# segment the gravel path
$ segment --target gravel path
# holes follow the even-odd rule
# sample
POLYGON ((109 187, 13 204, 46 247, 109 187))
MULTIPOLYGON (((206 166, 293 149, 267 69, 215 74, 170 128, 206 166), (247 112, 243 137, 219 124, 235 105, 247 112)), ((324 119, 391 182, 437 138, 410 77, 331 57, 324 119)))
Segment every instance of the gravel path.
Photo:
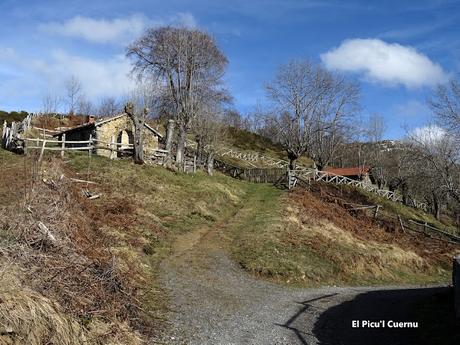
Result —
POLYGON ((245 272, 229 259, 221 245, 222 241, 222 230, 212 230, 202 229, 179 237, 174 247, 174 255, 162 263, 162 282, 171 294, 171 332, 163 342, 170 344, 211 344, 215 345, 246 344, 288 345, 305 344, 412 344, 411 339, 420 334, 419 330, 371 329, 351 329, 351 321, 355 319, 413 321, 408 315, 411 306, 429 297, 446 293, 446 287, 416 288, 347 288, 327 287, 316 289, 299 289, 280 286, 261 280, 257 280, 245 272))

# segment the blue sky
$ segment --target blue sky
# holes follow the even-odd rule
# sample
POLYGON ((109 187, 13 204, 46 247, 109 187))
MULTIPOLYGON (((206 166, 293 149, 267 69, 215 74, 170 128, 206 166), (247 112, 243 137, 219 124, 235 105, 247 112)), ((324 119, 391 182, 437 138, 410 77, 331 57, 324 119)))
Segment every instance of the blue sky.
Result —
POLYGON ((63 82, 72 75, 78 76, 82 82, 87 98, 95 102, 103 96, 120 96, 129 91, 132 83, 127 75, 130 69, 129 61, 124 57, 124 47, 147 27, 169 24, 178 24, 198 27, 211 33, 230 61, 225 80, 234 97, 235 107, 243 113, 251 111, 259 103, 265 103, 264 83, 272 79, 278 66, 290 59, 307 57, 333 70, 338 70, 359 81, 362 89, 362 118, 374 113, 381 113, 388 122, 387 138, 401 138, 407 128, 422 127, 432 120, 425 101, 434 86, 460 73, 460 1, 329 1, 309 0, 305 1, 277 0, 227 1, 209 0, 181 1, 177 0, 85 1, 80 0, 56 1, 21 1, 1 0, 2 24, 0 28, 0 109, 39 111, 42 106, 42 99, 47 93, 63 94, 63 82))

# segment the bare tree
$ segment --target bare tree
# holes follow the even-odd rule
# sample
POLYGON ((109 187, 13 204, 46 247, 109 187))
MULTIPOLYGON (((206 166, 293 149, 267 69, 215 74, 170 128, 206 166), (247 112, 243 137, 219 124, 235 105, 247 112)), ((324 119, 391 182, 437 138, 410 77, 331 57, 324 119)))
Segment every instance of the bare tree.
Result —
MULTIPOLYGON (((460 146, 458 141, 454 138, 447 135, 443 130, 436 126, 428 126, 422 131, 414 131, 408 135, 408 140, 413 144, 412 159, 421 163, 416 170, 424 172, 424 179, 416 178, 422 181, 426 185, 431 184, 432 187, 430 191, 433 197, 433 201, 437 203, 448 196, 460 204, 460 146)), ((437 210, 436 214, 439 214, 439 210, 437 210)), ((437 209, 440 207, 435 205, 437 209)))
POLYGON ((127 48, 127 56, 132 57, 134 61, 134 70, 138 75, 159 80, 167 86, 166 102, 174 116, 179 128, 179 132, 176 157, 176 162, 182 162, 187 134, 190 130, 191 123, 196 115, 199 104, 205 98, 196 96, 202 94, 224 95, 221 83, 227 62, 226 58, 216 45, 214 39, 206 33, 196 29, 164 27, 153 29, 148 29, 144 35, 127 48))
POLYGON ((383 151, 383 147, 381 145, 384 135, 386 131, 386 125, 385 120, 380 114, 374 113, 369 118, 366 124, 366 128, 364 129, 364 133, 369 149, 367 153, 368 157, 367 158, 369 162, 372 167, 372 174, 380 188, 386 183, 386 179, 384 165, 385 155, 383 151))
POLYGON ((89 115, 93 114, 94 110, 94 106, 93 106, 92 102, 85 98, 86 97, 81 96, 78 101, 77 108, 77 113, 80 115, 89 115))
POLYGON ((80 80, 76 76, 72 75, 70 78, 65 81, 66 100, 68 108, 68 114, 73 115, 76 113, 78 104, 82 95, 82 85, 80 80))
POLYGON ((269 98, 273 101, 273 118, 279 131, 278 139, 287 152, 291 169, 295 168, 295 161, 306 152, 314 160, 318 168, 322 169, 331 160, 345 133, 347 117, 355 113, 357 109, 357 99, 360 91, 356 85, 347 81, 343 77, 334 74, 307 60, 294 60, 280 67, 275 79, 266 86, 269 98))
POLYGON ((59 108, 61 104, 61 100, 59 96, 58 95, 52 92, 50 92, 45 95, 44 96, 42 100, 42 110, 43 114, 48 115, 56 115, 58 112, 59 108))
POLYGON ((194 119, 192 126, 192 131, 195 135, 195 139, 197 143, 196 157, 198 161, 206 161, 207 171, 209 175, 213 175, 214 158, 216 149, 218 145, 222 141, 225 134, 225 127, 222 120, 222 114, 218 108, 207 107, 202 109, 194 119))
POLYGON ((97 114, 102 117, 110 117, 115 115, 121 112, 122 111, 122 107, 117 99, 113 97, 104 97, 100 102, 97 110, 97 114))
POLYGON ((377 113, 373 113, 369 118, 366 125, 365 132, 366 137, 368 142, 375 143, 382 141, 387 128, 385 121, 382 115, 377 113))
POLYGON ((244 120, 239 112, 235 109, 227 109, 224 114, 223 121, 227 126, 232 127, 239 130, 243 128, 244 124, 244 120))
POLYGON ((452 79, 448 85, 439 85, 428 102, 440 125, 458 138, 460 138, 460 82, 452 79))
POLYGON ((143 135, 145 122, 148 116, 157 108, 159 100, 159 89, 157 84, 153 83, 147 83, 139 80, 137 87, 127 97, 129 101, 125 105, 124 110, 128 115, 132 121, 134 129, 133 138, 134 136, 134 152, 133 159, 135 164, 143 164, 144 162, 143 135))

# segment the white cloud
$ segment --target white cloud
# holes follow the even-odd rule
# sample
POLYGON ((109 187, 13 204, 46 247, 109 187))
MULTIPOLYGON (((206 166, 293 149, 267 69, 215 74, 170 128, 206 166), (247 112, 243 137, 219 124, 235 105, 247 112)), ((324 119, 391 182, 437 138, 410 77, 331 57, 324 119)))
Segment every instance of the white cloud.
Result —
POLYGON ((73 75, 81 81, 84 93, 89 99, 94 100, 104 96, 123 96, 134 87, 134 80, 129 76, 132 66, 127 58, 122 54, 100 59, 79 56, 62 50, 54 50, 48 57, 38 59, 28 58, 17 54, 9 58, 0 57, 0 66, 10 71, 17 71, 13 82, 9 83, 8 90, 0 90, 0 99, 9 95, 18 97, 28 95, 39 99, 42 93, 46 93, 51 90, 55 90, 59 94, 63 94, 63 85, 65 80, 73 75))
POLYGON ((141 15, 134 15, 126 18, 104 19, 97 19, 80 16, 76 16, 64 22, 53 22, 41 25, 40 29, 48 33, 63 36, 81 38, 93 43, 122 43, 142 33, 147 24, 147 18, 141 15))
POLYGON ((446 131, 440 127, 435 125, 427 125, 427 126, 415 128, 409 134, 409 141, 413 141, 413 142, 427 146, 434 146, 442 140, 446 135, 446 131))
POLYGON ((176 25, 188 27, 196 27, 197 23, 195 18, 191 13, 183 12, 172 16, 154 19, 150 19, 140 14, 133 15, 128 17, 108 19, 77 16, 63 22, 52 22, 39 25, 39 29, 50 34, 68 37, 83 39, 92 43, 101 43, 105 44, 110 43, 123 44, 139 36, 148 26, 152 27, 164 25, 176 25))
POLYGON ((128 60, 124 55, 118 55, 103 59, 94 59, 77 56, 60 50, 52 53, 50 61, 41 67, 37 68, 38 71, 47 75, 51 79, 55 81, 62 81, 63 76, 68 76, 73 75, 81 80, 85 94, 92 99, 103 96, 117 96, 125 94, 135 85, 129 74, 132 66, 128 60))
POLYGON ((340 46, 321 55, 321 59, 327 68, 350 72, 357 72, 364 73, 365 77, 373 81, 381 82, 392 85, 402 84, 409 88, 425 86, 431 86, 446 81, 447 77, 441 66, 433 62, 426 56, 417 51, 415 48, 394 43, 388 43, 378 39, 352 39, 350 40, 345 40, 340 46))

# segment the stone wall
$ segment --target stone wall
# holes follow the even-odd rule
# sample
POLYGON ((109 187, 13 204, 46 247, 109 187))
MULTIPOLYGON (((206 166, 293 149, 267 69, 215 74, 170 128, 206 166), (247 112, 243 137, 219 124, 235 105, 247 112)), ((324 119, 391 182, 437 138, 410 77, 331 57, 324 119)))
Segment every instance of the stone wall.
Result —
MULTIPOLYGON (((113 140, 117 142, 120 133, 125 132, 123 136, 125 139, 124 144, 127 138, 126 133, 134 133, 134 127, 131 120, 128 116, 124 116, 107 122, 97 127, 96 136, 99 141, 106 142, 97 144, 101 146, 105 146, 113 140)), ((147 155, 151 155, 154 150, 158 149, 158 137, 148 129, 144 126, 144 153, 147 155)), ((110 157, 110 151, 103 149, 97 149, 96 154, 104 156, 110 157)))

